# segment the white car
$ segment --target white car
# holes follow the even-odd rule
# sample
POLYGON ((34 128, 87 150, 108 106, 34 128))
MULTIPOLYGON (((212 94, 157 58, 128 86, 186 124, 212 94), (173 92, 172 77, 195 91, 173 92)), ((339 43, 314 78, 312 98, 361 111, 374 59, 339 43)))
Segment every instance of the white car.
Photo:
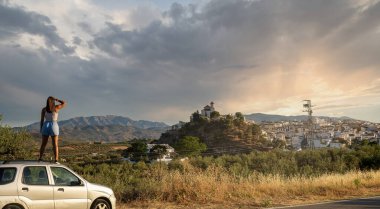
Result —
POLYGON ((107 187, 90 183, 64 165, 47 162, 31 161, 5 161, 0 166, 0 209, 116 209, 116 199, 112 190, 107 187))

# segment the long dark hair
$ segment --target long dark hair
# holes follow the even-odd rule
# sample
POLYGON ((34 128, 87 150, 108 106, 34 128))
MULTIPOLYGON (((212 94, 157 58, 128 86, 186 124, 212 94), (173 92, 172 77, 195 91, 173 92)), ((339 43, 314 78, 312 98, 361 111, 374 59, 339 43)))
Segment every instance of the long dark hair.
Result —
POLYGON ((50 96, 47 98, 46 106, 45 108, 48 113, 52 113, 50 112, 55 111, 55 102, 54 97, 50 96))

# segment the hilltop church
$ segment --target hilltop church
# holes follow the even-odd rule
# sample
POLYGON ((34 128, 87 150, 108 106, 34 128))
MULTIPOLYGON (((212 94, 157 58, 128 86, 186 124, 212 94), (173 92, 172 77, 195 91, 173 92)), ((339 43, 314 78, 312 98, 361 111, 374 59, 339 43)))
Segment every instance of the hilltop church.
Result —
POLYGON ((205 116, 206 117, 210 118, 211 114, 211 113, 215 111, 214 104, 214 102, 211 102, 210 105, 206 105, 203 109, 202 111, 201 109, 201 115, 205 116))

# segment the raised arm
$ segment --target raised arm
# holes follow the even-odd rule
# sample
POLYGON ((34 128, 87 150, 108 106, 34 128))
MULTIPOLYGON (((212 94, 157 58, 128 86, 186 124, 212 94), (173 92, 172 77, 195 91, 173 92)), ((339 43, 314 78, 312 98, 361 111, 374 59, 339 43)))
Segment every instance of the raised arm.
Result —
POLYGON ((60 104, 55 106, 55 108, 57 111, 65 107, 66 106, 66 102, 63 100, 62 100, 55 98, 55 101, 59 102, 60 104))
POLYGON ((40 132, 41 132, 44 120, 45 114, 45 110, 46 112, 45 108, 42 108, 41 114, 40 127, 40 132))

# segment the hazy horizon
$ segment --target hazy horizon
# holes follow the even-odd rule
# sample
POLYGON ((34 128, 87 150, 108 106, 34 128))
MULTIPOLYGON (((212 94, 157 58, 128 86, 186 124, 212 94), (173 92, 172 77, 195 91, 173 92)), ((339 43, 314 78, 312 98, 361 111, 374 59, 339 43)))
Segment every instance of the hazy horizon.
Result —
MULTIPOLYGON (((157 120, 144 119, 134 118, 128 116, 122 115, 86 115, 88 116, 81 115, 77 115, 79 116, 74 116, 70 118, 61 119, 60 121, 68 120, 79 117, 98 117, 115 116, 119 116, 129 118, 135 121, 143 120, 144 121, 158 122, 162 122, 170 126, 177 124, 180 121, 178 121, 174 123, 167 123, 163 121, 157 120)), ((4 125, 8 125, 12 127, 22 127, 30 125, 35 123, 39 123, 39 121, 35 120, 37 121, 30 121, 22 123, 17 123, 19 122, 13 123, 8 123, 4 125)), ((263 114, 268 115, 288 116, 308 116, 304 114, 294 115, 281 115, 277 114, 261 113, 248 113, 250 114, 243 113, 243 115, 263 114)), ((348 117, 352 119, 359 120, 361 119, 353 118, 352 118, 348 116, 339 116, 335 118, 346 117, 348 117)), ((313 115, 313 117, 328 117, 330 116, 318 115, 313 115)), ((183 121, 184 122, 189 122, 189 120, 191 113, 189 113, 188 119, 183 121)), ((368 122, 376 123, 377 122, 369 121, 368 122)), ((225 113, 228 114, 235 114, 233 113, 225 113)))
POLYGON ((310 98, 315 105, 314 114, 335 117, 345 116, 361 120, 380 122, 380 1, 376 0, 314 0, 310 1, 298 0, 161 0, 127 0, 123 1, 79 0, 55 1, 36 0, 30 1, 16 0, 12 1, 0 0, 0 112, 3 116, 2 124, 23 125, 39 120, 41 108, 45 105, 47 97, 51 95, 67 101, 67 107, 60 112, 60 120, 80 116, 103 115, 118 115, 140 120, 160 121, 170 124, 188 120, 189 114, 214 101, 217 110, 222 113, 262 113, 284 115, 302 115, 302 100, 310 98))

